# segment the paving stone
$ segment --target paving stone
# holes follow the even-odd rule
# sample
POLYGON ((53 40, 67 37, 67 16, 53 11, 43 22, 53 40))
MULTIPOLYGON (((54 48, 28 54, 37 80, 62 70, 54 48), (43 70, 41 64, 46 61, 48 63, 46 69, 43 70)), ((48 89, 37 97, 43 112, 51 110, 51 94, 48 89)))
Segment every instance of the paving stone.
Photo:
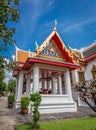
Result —
MULTIPOLYGON (((32 116, 31 114, 25 115, 23 115, 19 112, 22 110, 18 109, 14 109, 16 108, 10 109, 8 109, 7 106, 8 102, 7 104, 7 97, 0 97, 0 130, 15 130, 15 127, 20 124, 29 123, 33 122, 32 121, 32 116)), ((93 117, 95 116, 96 118, 96 113, 91 110, 90 108, 86 107, 79 107, 77 112, 73 112, 61 113, 41 114, 41 117, 40 122, 43 122, 41 121, 45 122, 49 121, 49 122, 57 120, 64 120, 68 119, 72 118, 70 119, 85 117, 93 117)))

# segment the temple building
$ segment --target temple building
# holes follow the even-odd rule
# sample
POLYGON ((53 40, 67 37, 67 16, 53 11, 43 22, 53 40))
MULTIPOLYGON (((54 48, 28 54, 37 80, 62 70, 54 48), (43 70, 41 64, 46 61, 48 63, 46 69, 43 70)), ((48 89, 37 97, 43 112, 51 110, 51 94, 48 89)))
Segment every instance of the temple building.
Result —
POLYGON ((40 106, 39 109, 40 113, 46 113, 67 112, 73 112, 77 111, 77 104, 74 100, 72 92, 72 83, 77 82, 81 82, 87 80, 95 79, 96 77, 96 45, 95 43, 90 46, 82 51, 75 50, 71 48, 67 49, 67 48, 62 40, 59 35, 55 27, 53 31, 52 32, 42 44, 40 48, 36 42, 36 50, 35 52, 25 51, 20 49, 16 47, 16 51, 15 60, 17 64, 14 68, 13 72, 13 76, 16 77, 17 84, 16 85, 16 95, 15 99, 16 101, 16 105, 15 103, 16 108, 19 108, 20 106, 21 97, 27 95, 25 96, 30 96, 30 93, 34 93, 37 92, 41 93, 42 97, 42 101, 40 106))

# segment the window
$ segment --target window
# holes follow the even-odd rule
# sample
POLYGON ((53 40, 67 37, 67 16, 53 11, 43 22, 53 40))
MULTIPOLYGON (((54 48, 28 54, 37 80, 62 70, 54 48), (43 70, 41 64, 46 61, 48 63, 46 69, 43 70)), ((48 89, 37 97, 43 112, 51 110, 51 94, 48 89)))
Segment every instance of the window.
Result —
POLYGON ((84 72, 85 72, 83 68, 79 68, 78 70, 78 74, 79 82, 81 82, 85 81, 84 72))
POLYGON ((96 66, 94 64, 91 71, 92 72, 93 78, 94 79, 96 79, 96 66))

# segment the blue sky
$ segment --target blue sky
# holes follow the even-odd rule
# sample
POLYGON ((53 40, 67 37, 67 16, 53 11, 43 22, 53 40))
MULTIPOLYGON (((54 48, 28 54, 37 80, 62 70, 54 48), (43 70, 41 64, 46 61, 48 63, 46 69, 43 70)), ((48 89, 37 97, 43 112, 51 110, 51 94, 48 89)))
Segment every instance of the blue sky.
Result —
MULTIPOLYGON (((53 30, 54 26, 54 22, 56 18, 57 22, 57 31, 68 48, 68 43, 73 48, 81 49, 80 48, 89 46, 91 44, 95 41, 96 43, 96 0, 21 0, 21 2, 19 6, 20 14, 20 18, 16 24, 14 24, 16 27, 16 32, 14 36, 14 39, 16 39, 18 48, 26 50, 30 49, 30 51, 35 51, 35 40, 36 42, 37 40, 39 47, 42 43, 53 30)), ((5 54, 12 55, 15 53, 14 47, 10 46, 5 54)))

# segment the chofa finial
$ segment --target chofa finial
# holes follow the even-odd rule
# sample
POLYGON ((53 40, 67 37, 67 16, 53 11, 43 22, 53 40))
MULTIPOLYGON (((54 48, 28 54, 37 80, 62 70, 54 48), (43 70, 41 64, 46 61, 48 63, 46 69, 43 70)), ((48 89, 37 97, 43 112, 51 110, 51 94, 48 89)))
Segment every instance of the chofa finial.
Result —
POLYGON ((40 54, 39 53, 39 47, 37 41, 35 42, 36 46, 36 55, 40 54))
POLYGON ((57 22, 56 18, 55 20, 54 31, 56 31, 57 22))
POLYGON ((39 47, 37 41, 35 43, 36 47, 36 51, 39 47))

